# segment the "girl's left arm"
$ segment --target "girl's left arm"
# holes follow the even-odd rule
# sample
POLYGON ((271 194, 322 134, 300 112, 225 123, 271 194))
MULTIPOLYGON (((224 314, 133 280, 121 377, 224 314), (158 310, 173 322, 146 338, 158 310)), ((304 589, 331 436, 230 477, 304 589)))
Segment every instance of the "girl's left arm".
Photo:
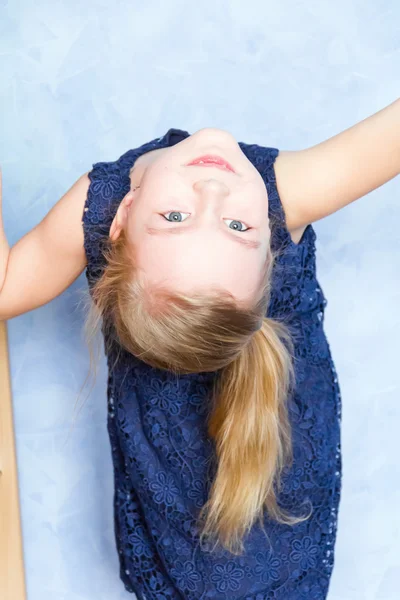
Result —
POLYGON ((312 147, 298 151, 281 151, 275 161, 275 169, 279 194, 285 209, 288 230, 295 230, 329 215, 367 194, 400 174, 400 97, 387 107, 340 133, 312 147))

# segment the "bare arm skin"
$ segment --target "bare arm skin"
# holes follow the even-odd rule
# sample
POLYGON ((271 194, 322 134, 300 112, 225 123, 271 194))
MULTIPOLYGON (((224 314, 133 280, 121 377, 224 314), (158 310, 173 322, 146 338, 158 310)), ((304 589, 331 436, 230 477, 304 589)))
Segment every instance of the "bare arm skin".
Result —
POLYGON ((19 240, 10 250, 1 226, 0 231, 0 256, 5 263, 4 255, 7 253, 6 272, 0 290, 0 321, 10 319, 44 305, 59 295, 73 283, 85 268, 87 262, 84 247, 84 238, 82 222, 84 207, 90 182, 88 173, 84 173, 52 208, 40 223, 19 240))
POLYGON ((303 231, 306 225, 328 216, 386 183, 400 173, 400 99, 346 130, 312 147, 298 151, 281 151, 275 161, 276 176, 278 189, 287 218, 287 225, 290 232, 303 231))

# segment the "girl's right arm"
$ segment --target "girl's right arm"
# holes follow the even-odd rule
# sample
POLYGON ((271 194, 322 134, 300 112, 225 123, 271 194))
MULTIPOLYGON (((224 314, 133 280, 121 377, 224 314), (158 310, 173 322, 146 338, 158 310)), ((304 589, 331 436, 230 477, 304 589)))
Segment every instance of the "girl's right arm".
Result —
MULTIPOLYGON (((87 173, 84 173, 52 208, 39 224, 26 234, 10 249, 7 242, 0 217, 0 321, 10 319, 44 305, 59 295, 73 283, 82 272, 87 264, 84 246, 84 237, 82 221, 90 181, 87 173)), ((0 214, 1 212, 1 179, 0 181, 0 214)))

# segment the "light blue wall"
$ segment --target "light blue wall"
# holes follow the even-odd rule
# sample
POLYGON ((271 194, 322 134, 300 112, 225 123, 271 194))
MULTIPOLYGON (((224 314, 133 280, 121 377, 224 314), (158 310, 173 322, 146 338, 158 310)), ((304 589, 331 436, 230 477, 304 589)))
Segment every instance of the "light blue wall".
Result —
MULTIPOLYGON (((399 96, 400 6, 395 0, 259 1, 222 0, 218 2, 162 1, 48 0, 0 0, 0 163, 3 169, 5 230, 12 245, 39 222, 75 180, 99 160, 114 160, 127 150, 165 133, 171 127, 193 131, 211 125, 229 130, 237 140, 292 150, 308 147, 336 134, 393 102, 399 96)), ((318 277, 328 299, 325 326, 339 375, 343 399, 343 486, 335 565, 328 600, 394 600, 399 598, 400 565, 400 488, 399 443, 400 419, 399 337, 400 193, 399 178, 316 224, 318 277)), ((84 273, 66 292, 45 306, 8 322, 28 600, 117 600, 130 597, 119 580, 112 519, 113 484, 110 448, 106 430, 106 363, 102 354, 96 383, 70 434, 75 402, 90 365, 82 330, 84 314, 79 299, 87 286, 84 273)))

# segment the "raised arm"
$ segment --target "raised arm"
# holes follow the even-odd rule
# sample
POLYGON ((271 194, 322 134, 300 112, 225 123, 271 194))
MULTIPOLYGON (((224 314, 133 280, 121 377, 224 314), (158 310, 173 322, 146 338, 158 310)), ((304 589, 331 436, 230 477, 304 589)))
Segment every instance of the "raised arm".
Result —
POLYGON ((312 147, 298 151, 281 151, 275 161, 277 185, 281 200, 285 210, 288 229, 293 230, 323 218, 333 213, 382 185, 400 174, 400 98, 390 105, 346 130, 312 147))
MULTIPOLYGON (((3 277, 0 269, 0 322, 15 317, 44 305, 62 293, 82 272, 86 265, 82 219, 90 181, 86 172, 72 186, 52 208, 40 223, 25 235, 10 249, 0 219, 0 268, 3 264, 3 277)), ((0 188, 0 210, 1 208, 1 186, 0 188)))

